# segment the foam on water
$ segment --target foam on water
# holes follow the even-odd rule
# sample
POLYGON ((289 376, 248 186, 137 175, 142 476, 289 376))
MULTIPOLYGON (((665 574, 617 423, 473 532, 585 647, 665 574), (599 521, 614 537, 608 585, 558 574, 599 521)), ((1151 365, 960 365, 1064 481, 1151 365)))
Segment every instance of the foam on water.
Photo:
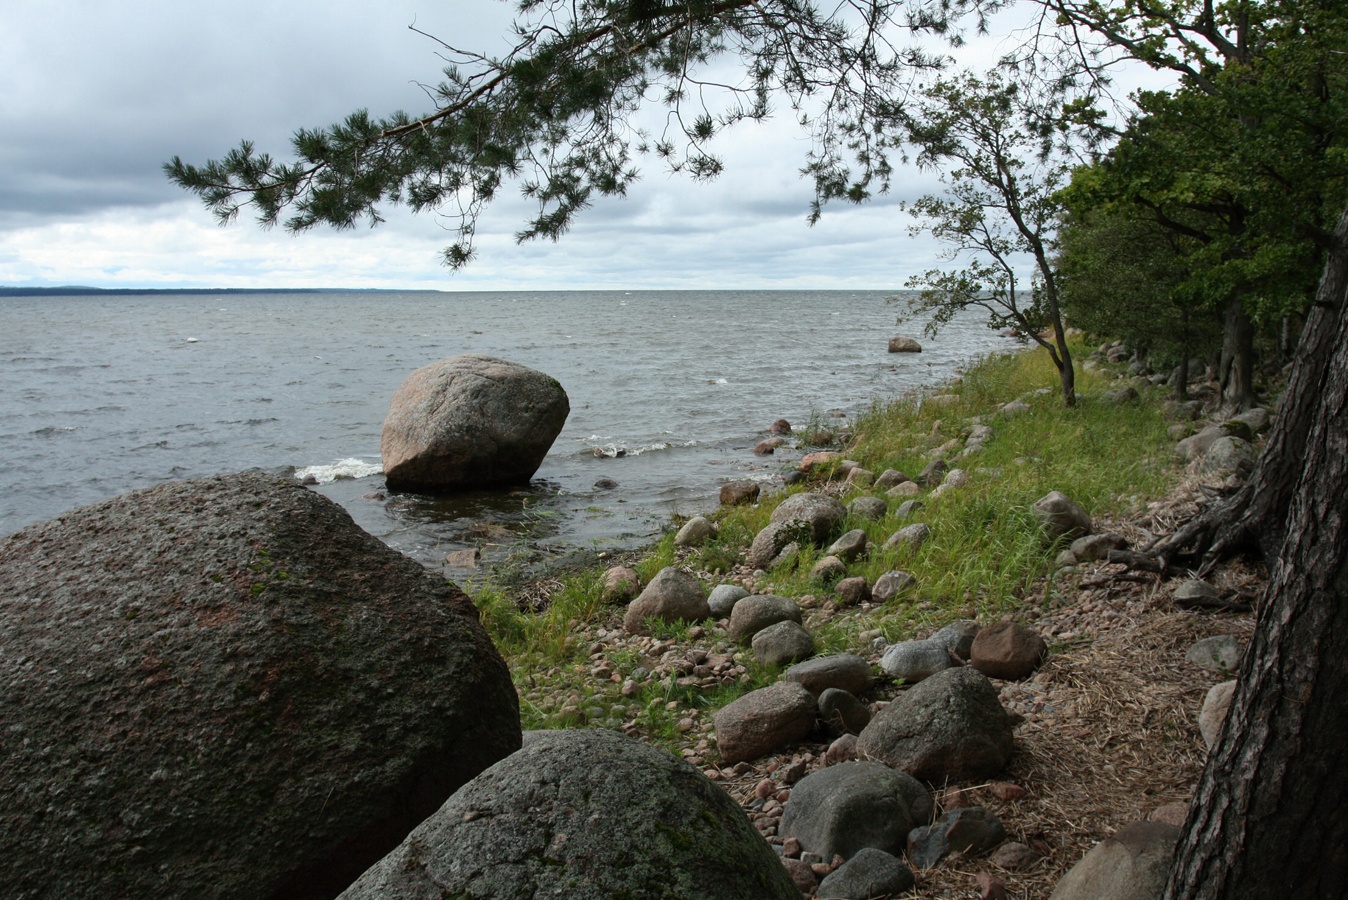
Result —
POLYGON ((295 469, 295 479, 308 483, 329 484, 340 479, 359 479, 382 474, 382 466, 378 463, 372 463, 356 458, 347 458, 331 464, 310 466, 295 469))

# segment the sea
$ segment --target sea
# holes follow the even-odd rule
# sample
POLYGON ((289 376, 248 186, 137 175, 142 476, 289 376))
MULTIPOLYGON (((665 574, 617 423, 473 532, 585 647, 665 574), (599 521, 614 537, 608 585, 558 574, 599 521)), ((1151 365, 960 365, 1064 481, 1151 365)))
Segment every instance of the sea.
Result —
POLYGON ((971 359, 1016 345, 973 316, 957 319, 932 340, 921 334, 921 322, 895 323, 908 307, 900 291, 659 291, 162 293, 0 297, 0 537, 74 508, 159 482, 257 468, 299 480, 343 506, 360 527, 429 567, 463 577, 445 563, 452 551, 478 549, 485 564, 518 558, 547 559, 636 548, 658 536, 675 518, 712 511, 724 482, 752 478, 771 491, 803 451, 788 444, 769 457, 752 453, 775 420, 842 430, 875 401, 940 384, 971 359), (545 372, 562 382, 571 403, 571 416, 529 485, 443 497, 388 492, 380 472, 380 431, 393 391, 413 369, 462 352, 495 356, 545 372), (898 332, 915 336, 925 345, 921 354, 888 354, 887 340, 898 332))

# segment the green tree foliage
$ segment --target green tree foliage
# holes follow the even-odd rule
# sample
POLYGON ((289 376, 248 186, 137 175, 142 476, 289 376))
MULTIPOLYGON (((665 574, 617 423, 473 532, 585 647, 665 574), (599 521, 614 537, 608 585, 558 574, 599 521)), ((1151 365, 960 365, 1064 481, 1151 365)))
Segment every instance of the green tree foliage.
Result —
POLYGON ((197 194, 222 222, 234 219, 244 205, 253 205, 260 223, 299 232, 321 224, 342 228, 381 221, 380 204, 400 204, 441 215, 458 237, 445 252, 445 261, 455 269, 470 261, 477 215, 503 188, 515 186, 537 203, 537 213, 516 238, 558 238, 595 196, 622 195, 638 176, 636 159, 648 154, 695 178, 713 178, 723 169, 709 142, 727 126, 768 116, 774 99, 784 99, 815 140, 804 169, 814 180, 817 197, 812 216, 830 199, 860 201, 887 188, 892 171, 883 137, 893 99, 905 93, 914 74, 940 64, 912 38, 951 31, 958 14, 994 8, 1000 0, 940 0, 936 3, 853 0, 836 5, 792 0, 519 0, 515 47, 499 58, 443 46, 453 63, 432 93, 435 109, 416 117, 400 111, 379 119, 362 109, 327 129, 302 129, 293 138, 294 162, 281 162, 246 141, 220 159, 197 166, 175 157, 165 168, 170 179, 197 194), (650 104, 667 108, 666 125, 654 135, 638 126, 636 113, 650 104))
POLYGON ((1072 131, 1056 96, 1028 97, 1025 89, 993 73, 981 78, 968 74, 952 79, 940 78, 917 95, 903 113, 903 139, 917 149, 917 165, 941 170, 946 193, 922 197, 908 208, 917 221, 912 230, 928 232, 947 245, 945 258, 966 263, 960 270, 932 269, 910 279, 906 286, 920 290, 913 312, 931 318, 926 328, 930 334, 962 311, 975 307, 987 310, 991 328, 1011 328, 1046 348, 1059 372, 1065 405, 1075 405, 1074 371, 1061 314, 1058 279, 1052 257, 1052 243, 1060 209, 1054 195, 1066 183, 1074 158, 1070 155, 1072 131))

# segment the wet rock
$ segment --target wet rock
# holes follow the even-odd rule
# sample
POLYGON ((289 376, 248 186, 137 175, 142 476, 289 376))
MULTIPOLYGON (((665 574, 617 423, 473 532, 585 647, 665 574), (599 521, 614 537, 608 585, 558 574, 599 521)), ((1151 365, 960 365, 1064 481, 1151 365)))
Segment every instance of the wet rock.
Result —
POLYGON ((624 616, 624 629, 630 634, 644 633, 646 619, 653 619, 665 622, 688 621, 700 621, 711 617, 706 594, 695 576, 690 572, 674 567, 666 567, 657 574, 637 598, 630 603, 624 616))
POLYGON ((779 417, 769 428, 769 432, 775 434, 788 434, 792 433, 792 427, 788 420, 779 417))
POLYGON ((915 353, 922 352, 921 344, 915 339, 907 336, 894 336, 889 339, 888 348, 888 353, 915 353))
POLYGON ((784 681, 745 694, 719 710, 713 716, 717 747, 724 765, 732 765, 770 753, 803 739, 813 729, 818 710, 815 697, 799 683, 784 681))

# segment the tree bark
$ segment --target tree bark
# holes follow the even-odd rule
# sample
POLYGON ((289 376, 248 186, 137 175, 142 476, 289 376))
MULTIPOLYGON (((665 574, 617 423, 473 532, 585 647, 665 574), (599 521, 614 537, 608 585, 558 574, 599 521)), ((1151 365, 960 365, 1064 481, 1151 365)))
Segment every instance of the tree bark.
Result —
MULTIPOLYGON (((1206 766, 1193 801, 1164 896, 1165 900, 1302 900, 1348 898, 1348 768, 1341 763, 1348 730, 1343 698, 1348 695, 1348 518, 1344 497, 1348 497, 1348 304, 1339 303, 1323 380, 1312 385, 1315 411, 1296 462, 1285 448, 1295 480, 1285 543, 1274 568, 1251 645, 1245 655, 1231 711, 1206 766)), ((1343 300, 1344 250, 1339 246, 1338 297, 1343 300)))
POLYGON ((1224 410, 1232 414, 1240 413, 1252 407, 1256 403, 1253 385, 1254 365, 1254 327, 1239 298, 1229 301, 1224 312, 1224 324, 1221 369, 1221 385, 1224 410))
POLYGON ((1259 551, 1271 568, 1283 544, 1292 492, 1303 469, 1303 460, 1312 423, 1321 404, 1331 358, 1343 340, 1338 336, 1348 299, 1348 209, 1344 210, 1334 234, 1334 247, 1329 254, 1314 303, 1307 314, 1294 361, 1273 426, 1251 476, 1234 496, 1214 503, 1179 530, 1153 547, 1151 551, 1162 559, 1208 571, 1221 559, 1252 549, 1259 551))

